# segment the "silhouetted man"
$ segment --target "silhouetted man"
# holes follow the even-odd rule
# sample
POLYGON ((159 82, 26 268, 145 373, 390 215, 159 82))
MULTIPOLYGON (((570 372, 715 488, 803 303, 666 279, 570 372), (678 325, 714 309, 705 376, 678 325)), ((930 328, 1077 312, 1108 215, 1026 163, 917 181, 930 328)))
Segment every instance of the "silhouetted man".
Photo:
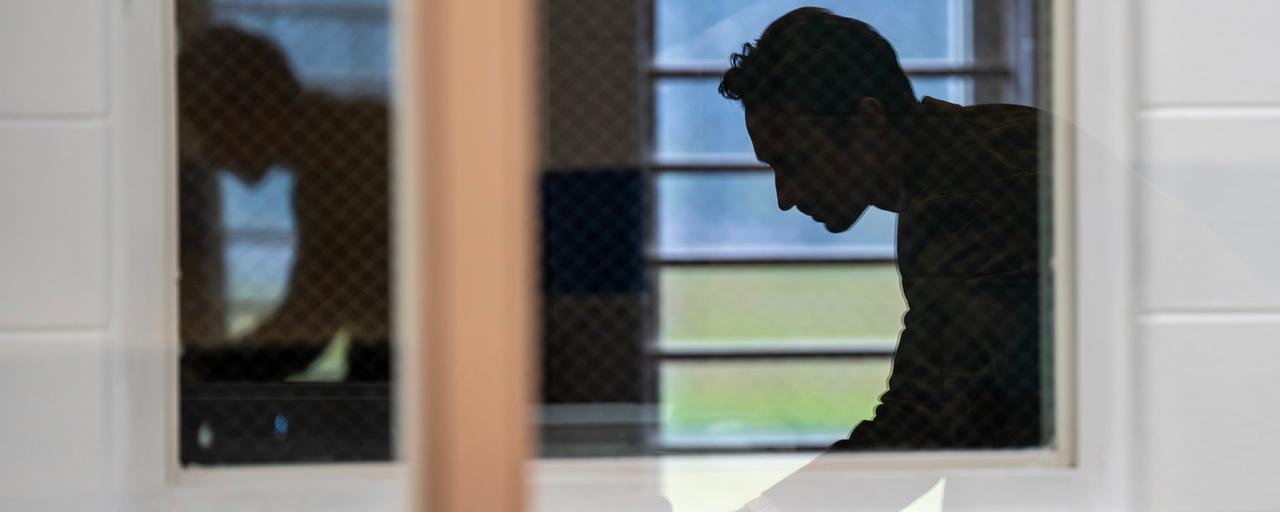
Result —
POLYGON ((898 214, 897 261, 909 309, 894 357, 892 376, 873 420, 863 422, 833 448, 855 450, 1027 447, 1041 445, 1041 299, 1039 207, 1042 115, 1033 108, 1004 105, 963 107, 930 98, 918 101, 891 45, 867 24, 813 7, 794 10, 771 24, 755 44, 732 56, 732 66, 721 82, 720 94, 744 104, 746 124, 758 159, 774 168, 779 208, 796 208, 836 233, 850 228, 870 205, 898 214))
POLYGON ((352 357, 353 378, 364 380, 386 380, 390 307, 388 177, 389 118, 385 105, 373 102, 341 100, 321 93, 304 91, 280 49, 268 39, 231 27, 218 27, 194 35, 184 46, 178 60, 182 151, 185 157, 211 169, 224 169, 250 184, 260 181, 274 165, 284 168, 293 174, 292 208, 298 241, 285 295, 277 308, 238 344, 258 351, 239 360, 217 362, 217 358, 206 359, 209 368, 195 370, 213 380, 276 380, 301 369, 342 329, 351 335, 354 353, 375 354, 371 361, 352 357))

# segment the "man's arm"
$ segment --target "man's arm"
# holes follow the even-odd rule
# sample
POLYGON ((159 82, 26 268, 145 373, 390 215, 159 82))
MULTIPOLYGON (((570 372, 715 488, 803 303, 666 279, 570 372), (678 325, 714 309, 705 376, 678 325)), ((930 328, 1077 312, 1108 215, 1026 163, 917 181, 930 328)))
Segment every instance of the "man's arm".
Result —
POLYGON ((932 449, 1033 446, 1040 444, 1040 338, 1038 276, 1030 271, 972 278, 947 290, 929 310, 909 312, 894 363, 888 391, 882 397, 873 420, 861 424, 835 448, 858 449, 932 449))

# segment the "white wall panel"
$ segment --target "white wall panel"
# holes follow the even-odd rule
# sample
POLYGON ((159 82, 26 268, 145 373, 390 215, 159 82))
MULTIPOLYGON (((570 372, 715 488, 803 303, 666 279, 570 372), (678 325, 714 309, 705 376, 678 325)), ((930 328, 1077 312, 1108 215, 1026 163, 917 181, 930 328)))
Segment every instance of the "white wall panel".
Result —
POLYGON ((71 328, 104 325, 106 316, 106 190, 107 155, 105 129, 100 122, 0 122, 0 244, 0 329, 71 328))
POLYGON ((1140 232, 1142 259, 1138 266, 1146 310, 1171 310, 1250 311, 1280 309, 1280 209, 1280 146, 1275 135, 1280 132, 1280 109, 1276 115, 1265 114, 1225 117, 1214 113, 1179 111, 1146 115, 1141 124, 1143 170, 1138 185, 1143 208, 1140 232))
POLYGON ((106 94, 105 6, 109 3, 101 0, 5 0, 0 5, 0 115, 47 116, 93 115, 105 112, 106 94))
POLYGON ((1280 315, 1196 315, 1146 321, 1142 340, 1142 390, 1144 414, 1140 432, 1149 504, 1153 510, 1280 510, 1280 489, 1275 461, 1280 460, 1280 405, 1280 372, 1276 372, 1276 362, 1280 360, 1280 315))
POLYGON ((1150 104, 1255 104, 1280 102, 1280 67, 1276 66, 1275 49, 1280 46, 1280 31, 1275 28, 1280 16, 1280 3, 1273 0, 1145 0, 1141 5, 1143 12, 1141 16, 1142 50, 1136 61, 1142 66, 1143 99, 1150 104))
MULTIPOLYGON (((104 503, 104 462, 109 453, 105 440, 104 403, 101 392, 105 381, 101 335, 73 335, 4 335, 0 342, 0 408, 4 409, 0 423, 0 510, 54 510, 72 503, 104 503)), ((62 510, 93 510, 76 506, 62 510)))

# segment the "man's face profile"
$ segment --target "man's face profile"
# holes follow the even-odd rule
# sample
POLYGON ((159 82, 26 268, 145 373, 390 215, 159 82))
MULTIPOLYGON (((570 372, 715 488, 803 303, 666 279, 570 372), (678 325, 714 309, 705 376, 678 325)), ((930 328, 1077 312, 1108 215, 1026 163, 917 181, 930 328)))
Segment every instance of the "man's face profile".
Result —
POLYGON ((230 27, 216 27, 192 36, 185 44, 178 60, 179 106, 182 121, 180 146, 184 157, 211 169, 225 170, 251 184, 261 180, 270 168, 284 157, 280 148, 287 135, 289 107, 302 91, 281 48, 268 38, 230 27))
POLYGON ((870 116, 824 116, 804 114, 784 101, 746 108, 746 125, 758 160, 771 166, 774 172, 778 207, 785 212, 793 207, 825 226, 832 234, 850 229, 869 205, 882 203, 888 192, 885 183, 880 144, 883 138, 883 122, 868 121, 876 112, 869 112, 870 116))
POLYGON ((273 162, 264 123, 254 122, 254 116, 231 107, 232 102, 218 99, 216 95, 193 93, 179 99, 184 121, 181 133, 181 145, 184 156, 211 167, 228 171, 243 181, 250 184, 256 183, 266 174, 273 162))

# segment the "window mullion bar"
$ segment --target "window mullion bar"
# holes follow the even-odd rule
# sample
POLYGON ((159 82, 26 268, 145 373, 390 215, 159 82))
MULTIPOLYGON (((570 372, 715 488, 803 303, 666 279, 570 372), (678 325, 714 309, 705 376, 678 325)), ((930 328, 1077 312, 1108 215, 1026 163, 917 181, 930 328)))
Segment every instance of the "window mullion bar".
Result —
POLYGON ((657 172, 698 173, 732 173, 749 172, 753 173, 771 171, 771 167, 765 164, 754 162, 738 161, 734 162, 726 161, 688 162, 670 161, 657 161, 649 163, 648 168, 657 172))
POLYGON ((835 347, 824 349, 812 349, 796 350, 749 348, 721 350, 686 350, 652 349, 646 353, 647 357, 663 361, 745 360, 839 359, 883 359, 891 357, 894 351, 888 348, 882 349, 869 348, 863 349, 845 349, 835 347))
MULTIPOLYGON (((904 72, 910 76, 1005 76, 1012 75, 1013 71, 1007 64, 981 64, 950 66, 909 66, 904 68, 904 72)), ((721 66, 698 66, 653 66, 648 69, 648 74, 653 78, 720 78, 728 68, 721 66)))
POLYGON ((215 8, 222 11, 237 11, 241 13, 262 16, 282 16, 308 18, 330 18, 348 22, 363 21, 386 21, 389 16, 389 10, 386 6, 372 5, 314 4, 299 3, 293 4, 282 4, 248 0, 219 0, 212 3, 215 8))
POLYGON ((654 256, 649 257, 648 264, 663 267, 720 266, 809 266, 832 265, 863 265, 892 263, 896 261, 892 256, 859 256, 846 257, 834 256, 802 257, 773 257, 769 256, 757 257, 748 256, 739 258, 710 258, 692 257, 686 258, 654 256))

